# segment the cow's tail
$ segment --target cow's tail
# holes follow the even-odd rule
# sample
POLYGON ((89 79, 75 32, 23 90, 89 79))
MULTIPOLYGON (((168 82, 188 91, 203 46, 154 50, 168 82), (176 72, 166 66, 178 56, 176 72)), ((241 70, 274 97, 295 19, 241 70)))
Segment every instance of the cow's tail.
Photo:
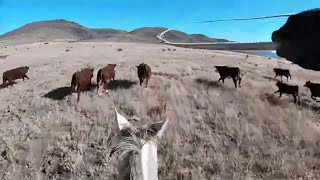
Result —
POLYGON ((100 69, 97 74, 97 81, 96 79, 97 87, 97 93, 98 93, 101 79, 102 79, 101 69, 100 69))
POLYGON ((3 78, 3 84, 4 86, 6 82, 6 78, 4 74, 2 80, 3 78))
POLYGON ((75 92, 76 82, 77 84, 77 77, 75 72, 72 77, 71 86, 71 93, 75 92))
POLYGON ((238 84, 240 88, 241 86, 241 81, 242 79, 240 73, 241 75, 240 71, 241 73, 240 69, 238 75, 238 82, 239 80, 238 84))

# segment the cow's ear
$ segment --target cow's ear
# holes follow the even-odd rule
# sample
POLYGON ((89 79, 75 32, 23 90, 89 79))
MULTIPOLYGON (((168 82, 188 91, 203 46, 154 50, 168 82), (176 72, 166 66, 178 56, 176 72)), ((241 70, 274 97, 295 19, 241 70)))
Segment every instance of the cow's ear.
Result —
POLYGON ((136 66, 137 69, 139 66, 136 66))

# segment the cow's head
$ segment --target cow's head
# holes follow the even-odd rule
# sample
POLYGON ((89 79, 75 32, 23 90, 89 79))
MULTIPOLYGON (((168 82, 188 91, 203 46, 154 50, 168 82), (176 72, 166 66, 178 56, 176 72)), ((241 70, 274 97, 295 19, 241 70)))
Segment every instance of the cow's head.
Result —
POLYGON ((310 79, 309 81, 305 81, 307 82, 304 84, 304 87, 309 87, 311 83, 310 79))
POLYGON ((219 70, 221 66, 215 66, 216 70, 215 68, 215 72, 219 72, 219 70))
POLYGON ((281 86, 282 82, 283 81, 277 81, 276 86, 279 87, 281 86))

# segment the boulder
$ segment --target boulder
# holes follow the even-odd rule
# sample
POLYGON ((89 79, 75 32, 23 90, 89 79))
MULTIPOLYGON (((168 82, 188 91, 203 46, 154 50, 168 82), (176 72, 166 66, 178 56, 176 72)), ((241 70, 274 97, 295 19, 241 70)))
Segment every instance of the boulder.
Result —
POLYGON ((320 69, 320 8, 309 10, 293 15, 289 16, 287 21, 281 28, 277 30, 272 33, 272 40, 276 45, 276 51, 278 56, 283 57, 292 62, 306 69, 316 70, 319 71, 320 69))

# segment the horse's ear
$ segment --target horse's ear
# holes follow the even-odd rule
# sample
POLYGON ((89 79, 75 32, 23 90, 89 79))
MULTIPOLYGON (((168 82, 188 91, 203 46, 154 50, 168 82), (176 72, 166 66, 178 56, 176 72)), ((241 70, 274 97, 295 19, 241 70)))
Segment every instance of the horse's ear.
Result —
POLYGON ((168 122, 168 120, 164 120, 166 121, 161 121, 163 122, 153 124, 152 127, 153 131, 155 131, 156 135, 159 138, 163 137, 164 133, 165 129, 166 130, 168 122))
POLYGON ((129 127, 133 127, 131 123, 124 117, 117 112, 116 107, 115 110, 116 122, 118 126, 118 128, 120 131, 129 127))
POLYGON ((164 134, 164 132, 167 128, 169 120, 167 118, 166 120, 163 124, 160 130, 158 131, 157 135, 160 139, 164 134))

